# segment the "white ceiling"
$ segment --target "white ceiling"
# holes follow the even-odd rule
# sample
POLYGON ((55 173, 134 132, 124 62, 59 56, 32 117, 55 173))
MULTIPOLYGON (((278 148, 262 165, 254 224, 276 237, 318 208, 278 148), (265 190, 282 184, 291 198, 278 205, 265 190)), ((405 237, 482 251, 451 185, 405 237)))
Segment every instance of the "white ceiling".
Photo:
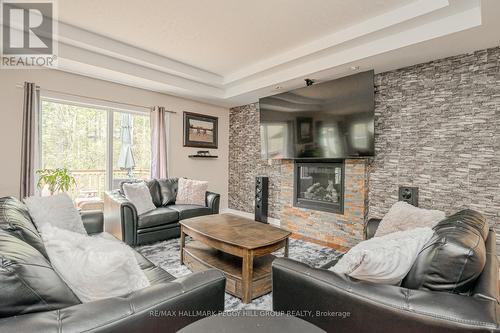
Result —
POLYGON ((380 72, 480 49, 500 45, 500 0, 254 0, 250 1, 234 0, 150 0, 146 1, 90 0, 58 0, 59 31, 59 69, 128 85, 226 106, 233 106, 255 101, 261 97, 303 86, 303 78, 310 77, 320 81, 347 75, 356 71, 373 69, 380 72))
POLYGON ((334 0, 253 0, 249 1, 233 0, 167 0, 128 1, 118 0, 64 0, 58 2, 60 20, 95 33, 129 44, 219 75, 228 75, 247 66, 360 22, 374 16, 409 3, 414 0, 380 0, 358 1, 334 0))

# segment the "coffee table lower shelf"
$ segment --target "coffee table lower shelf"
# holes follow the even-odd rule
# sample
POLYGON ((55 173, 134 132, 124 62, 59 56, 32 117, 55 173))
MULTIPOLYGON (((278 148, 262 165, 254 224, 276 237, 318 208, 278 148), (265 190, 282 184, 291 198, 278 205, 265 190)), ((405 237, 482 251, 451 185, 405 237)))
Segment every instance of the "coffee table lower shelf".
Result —
MULTIPOLYGON (((184 255, 184 264, 192 271, 197 271, 204 270, 208 268, 214 268, 223 272, 226 277, 226 292, 239 298, 243 298, 242 287, 242 258, 228 254, 208 246, 198 241, 191 241, 186 243, 183 251, 184 255)), ((264 256, 254 258, 253 273, 253 277, 251 286, 252 290, 252 299, 256 298, 271 292, 272 288, 272 276, 271 265, 276 256, 269 254, 264 256)))

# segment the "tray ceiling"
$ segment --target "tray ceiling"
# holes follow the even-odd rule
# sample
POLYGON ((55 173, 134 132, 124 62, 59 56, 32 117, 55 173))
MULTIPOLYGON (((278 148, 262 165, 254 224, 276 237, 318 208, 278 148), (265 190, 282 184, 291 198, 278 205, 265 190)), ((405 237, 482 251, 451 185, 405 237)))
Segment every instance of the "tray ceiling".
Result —
POLYGON ((321 81, 349 74, 355 71, 374 69, 378 72, 487 47, 500 45, 500 23, 496 18, 500 12, 500 0, 362 0, 356 1, 334 0, 266 0, 249 1, 217 0, 205 1, 181 0, 128 2, 115 0, 58 0, 59 36, 59 69, 70 72, 225 106, 239 105, 254 101, 260 97, 302 86, 304 78, 309 76, 321 81))

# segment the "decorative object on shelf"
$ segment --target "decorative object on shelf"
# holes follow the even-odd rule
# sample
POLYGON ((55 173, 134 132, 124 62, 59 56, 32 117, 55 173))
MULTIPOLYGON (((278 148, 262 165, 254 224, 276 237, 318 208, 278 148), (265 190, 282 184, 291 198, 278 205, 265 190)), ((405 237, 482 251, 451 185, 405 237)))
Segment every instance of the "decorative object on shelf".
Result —
POLYGON ((209 156, 210 154, 210 152, 209 151, 205 151, 199 150, 201 151, 197 151, 197 156, 209 156))
POLYGON ((67 192, 77 184, 75 179, 66 168, 57 168, 55 169, 42 169, 35 171, 39 178, 37 186, 43 192, 44 189, 47 188, 51 195, 61 192, 67 192))
POLYGON ((218 158, 218 156, 216 155, 208 155, 204 154, 200 155, 201 154, 197 154, 195 155, 188 155, 188 157, 193 158, 218 158))
POLYGON ((187 147, 212 148, 217 149, 218 145, 218 118, 206 115, 187 112, 184 112, 184 146, 187 147))

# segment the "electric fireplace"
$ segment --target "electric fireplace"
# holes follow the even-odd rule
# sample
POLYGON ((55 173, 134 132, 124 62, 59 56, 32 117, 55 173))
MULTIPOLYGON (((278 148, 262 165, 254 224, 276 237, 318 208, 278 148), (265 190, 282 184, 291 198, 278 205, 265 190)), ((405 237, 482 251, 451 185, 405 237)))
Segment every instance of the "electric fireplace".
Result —
POLYGON ((295 165, 294 175, 295 179, 294 184, 294 206, 328 212, 343 214, 344 200, 344 162, 296 162, 295 165))

